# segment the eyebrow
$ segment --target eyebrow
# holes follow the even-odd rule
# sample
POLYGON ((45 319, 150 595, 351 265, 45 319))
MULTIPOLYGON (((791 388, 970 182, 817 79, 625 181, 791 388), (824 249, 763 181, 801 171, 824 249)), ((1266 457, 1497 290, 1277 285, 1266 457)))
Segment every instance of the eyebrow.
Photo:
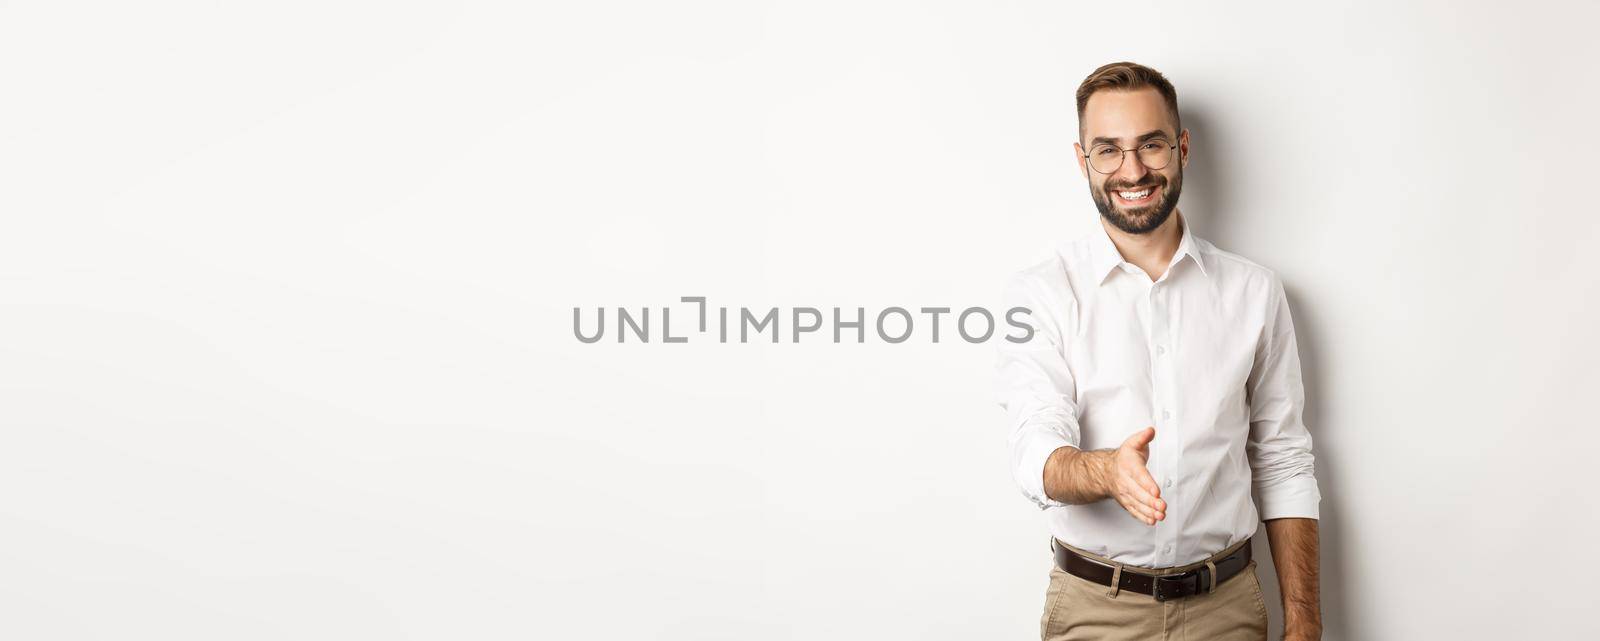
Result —
MULTIPOLYGON (((1141 142, 1155 138, 1166 138, 1165 132, 1159 129, 1150 131, 1139 136, 1135 140, 1135 142, 1141 142)), ((1103 144, 1109 144, 1116 145, 1119 139, 1103 136, 1097 136, 1091 142, 1091 146, 1103 144)))

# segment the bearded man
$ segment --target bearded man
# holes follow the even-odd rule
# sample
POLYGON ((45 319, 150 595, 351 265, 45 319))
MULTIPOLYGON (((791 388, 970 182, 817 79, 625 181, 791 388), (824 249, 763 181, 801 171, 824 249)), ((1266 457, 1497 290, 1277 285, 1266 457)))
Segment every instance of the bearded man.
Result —
POLYGON ((1181 126, 1175 88, 1161 73, 1141 65, 1124 62, 1102 66, 1085 79, 1076 93, 1080 140, 1073 146, 1100 218, 1094 234, 1062 245, 1052 258, 1018 273, 1007 287, 1006 306, 1030 309, 1036 333, 1027 343, 1001 342, 999 364, 1001 403, 1008 413, 1010 460, 1020 491, 1045 512, 1054 558, 1040 632, 1045 641, 1151 639, 1261 640, 1267 637, 1267 617, 1250 539, 1264 520, 1283 599, 1286 641, 1315 640, 1321 635, 1318 577, 1318 492, 1310 434, 1302 421, 1303 392, 1296 340, 1282 282, 1273 271, 1195 236, 1178 205, 1190 149, 1190 133, 1181 126))

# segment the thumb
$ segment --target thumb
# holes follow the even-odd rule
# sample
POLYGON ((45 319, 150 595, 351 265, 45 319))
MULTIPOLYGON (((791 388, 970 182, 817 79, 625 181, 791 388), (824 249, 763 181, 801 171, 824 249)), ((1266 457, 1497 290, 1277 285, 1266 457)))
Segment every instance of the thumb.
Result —
POLYGON ((1152 427, 1147 427, 1135 433, 1127 439, 1126 444, 1134 448, 1143 450, 1153 440, 1156 430, 1152 427))

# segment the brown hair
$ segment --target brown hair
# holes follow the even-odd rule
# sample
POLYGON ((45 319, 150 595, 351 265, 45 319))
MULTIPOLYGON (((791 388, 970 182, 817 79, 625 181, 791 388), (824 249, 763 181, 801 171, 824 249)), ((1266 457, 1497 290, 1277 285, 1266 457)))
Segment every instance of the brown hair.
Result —
POLYGON ((1080 125, 1080 139, 1083 134, 1083 117, 1086 105, 1091 95, 1098 91, 1107 90, 1132 90, 1144 88, 1153 88, 1165 99, 1180 133, 1182 129, 1178 109, 1176 91, 1172 84, 1159 72, 1151 68, 1132 62, 1114 62, 1099 67, 1080 84, 1076 94, 1077 113, 1080 125))

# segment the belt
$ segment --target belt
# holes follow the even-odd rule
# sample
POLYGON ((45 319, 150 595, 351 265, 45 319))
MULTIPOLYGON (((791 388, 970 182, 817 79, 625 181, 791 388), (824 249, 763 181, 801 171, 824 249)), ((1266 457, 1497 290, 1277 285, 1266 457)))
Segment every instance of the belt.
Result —
POLYGON ((1056 565, 1065 572, 1110 588, 1115 577, 1121 589, 1152 596, 1159 602, 1209 592, 1247 567, 1251 559, 1251 541, 1247 538, 1242 545, 1224 557, 1211 559, 1211 564, 1182 573, 1159 576, 1139 573, 1124 566, 1120 568, 1104 564, 1081 555, 1052 540, 1056 565), (1212 580, 1212 567, 1215 567, 1215 581, 1212 580))

